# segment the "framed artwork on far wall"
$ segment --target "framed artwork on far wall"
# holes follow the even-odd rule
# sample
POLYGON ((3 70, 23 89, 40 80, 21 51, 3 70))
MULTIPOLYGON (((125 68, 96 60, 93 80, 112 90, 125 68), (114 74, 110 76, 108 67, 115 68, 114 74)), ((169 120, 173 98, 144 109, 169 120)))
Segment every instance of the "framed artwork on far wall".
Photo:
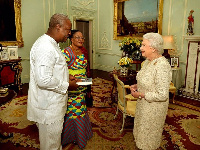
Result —
POLYGON ((172 67, 179 67, 179 58, 177 57, 172 57, 170 61, 172 67))
POLYGON ((114 40, 121 40, 125 37, 134 37, 142 40, 142 36, 146 33, 152 32, 162 34, 162 28, 163 8, 163 1, 165 0, 152 0, 150 4, 148 0, 113 0, 114 2, 114 13, 113 26, 114 30, 113 37, 114 40))
POLYGON ((22 30, 21 15, 21 6, 22 0, 1 0, 1 6, 0 21, 1 21, 0 25, 0 29, 3 29, 0 35, 0 43, 4 46, 16 46, 23 47, 24 45, 22 34, 22 30))
POLYGON ((8 51, 9 59, 18 59, 18 46, 7 46, 8 51))

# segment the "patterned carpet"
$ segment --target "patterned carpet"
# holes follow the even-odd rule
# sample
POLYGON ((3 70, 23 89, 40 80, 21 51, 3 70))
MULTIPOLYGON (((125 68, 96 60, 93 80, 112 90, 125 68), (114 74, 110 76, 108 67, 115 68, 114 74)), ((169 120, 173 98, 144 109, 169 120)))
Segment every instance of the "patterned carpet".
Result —
POLYGON ((92 90, 93 102, 93 106, 96 107, 110 107, 112 106, 111 93, 113 85, 113 83, 114 82, 110 81, 100 78, 96 77, 98 78, 93 79, 92 90))
MULTIPOLYGON (((121 129, 122 119, 122 115, 120 112, 115 120, 114 118, 115 112, 115 107, 106 108, 100 107, 93 107, 88 109, 89 116, 93 127, 94 136, 89 140, 85 149, 88 150, 132 150, 136 149, 132 134, 133 128, 134 118, 128 117, 127 116, 124 130, 122 134, 118 131, 121 129)), ((166 121, 164 128, 163 134, 163 138, 161 146, 162 149, 171 150, 195 150, 200 149, 200 108, 189 104, 178 101, 177 100, 177 104, 170 104, 166 121)), ((12 132, 14 137, 7 139, 0 139, 0 149, 7 150, 38 150, 39 148, 38 131, 36 125, 26 119, 26 112, 27 96, 24 96, 13 99, 11 102, 5 104, 0 107, 0 131, 4 133, 4 134, 12 132)), ((109 91, 110 87, 107 82, 103 81, 105 85, 98 79, 98 84, 105 89, 105 91, 109 91), (108 86, 109 90, 106 88, 108 86)), ((65 150, 78 150, 77 145, 70 144, 62 148, 65 150)), ((103 99, 102 93, 106 93, 103 89, 100 93, 103 101, 103 99)), ((98 106, 104 106, 100 104, 102 103, 98 101, 98 106)), ((98 97, 98 94, 95 95, 98 97)))

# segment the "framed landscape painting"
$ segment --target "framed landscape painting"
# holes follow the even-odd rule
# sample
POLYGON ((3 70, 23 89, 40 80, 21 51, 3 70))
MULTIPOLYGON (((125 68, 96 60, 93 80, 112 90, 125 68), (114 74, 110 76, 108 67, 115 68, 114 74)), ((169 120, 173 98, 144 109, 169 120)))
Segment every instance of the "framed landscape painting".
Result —
POLYGON ((163 0, 150 0, 152 1, 146 0, 114 0, 114 17, 113 21, 114 27, 114 32, 113 39, 116 40, 122 39, 125 37, 136 37, 140 39, 145 33, 152 32, 158 33, 162 34, 162 25, 163 5, 163 0))

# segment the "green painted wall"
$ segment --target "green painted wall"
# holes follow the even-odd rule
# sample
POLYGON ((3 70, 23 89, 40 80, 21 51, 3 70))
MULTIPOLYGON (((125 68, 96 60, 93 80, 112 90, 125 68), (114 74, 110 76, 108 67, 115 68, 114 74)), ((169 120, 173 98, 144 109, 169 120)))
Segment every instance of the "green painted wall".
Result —
MULTIPOLYGON (((24 41, 24 47, 19 49, 19 54, 22 58, 22 65, 23 69, 22 76, 22 83, 29 83, 29 53, 33 43, 40 36, 45 33, 47 29, 50 16, 56 12, 68 14, 73 24, 74 24, 73 20, 80 19, 88 20, 92 21, 92 28, 93 52, 93 68, 107 71, 111 71, 114 67, 119 68, 117 62, 121 56, 121 52, 119 46, 119 40, 113 40, 113 14, 114 16, 113 0, 33 0, 22 0, 22 7, 21 11, 22 21, 22 33, 24 41)), ((187 50, 187 41, 182 37, 186 35, 187 23, 187 17, 191 9, 195 10, 194 11, 195 22, 194 31, 195 35, 200 35, 200 16, 199 18, 200 10, 200 0, 164 0, 163 12, 163 16, 162 35, 174 35, 178 53, 180 58, 180 66, 182 69, 182 78, 184 79, 185 74, 187 50)))
POLYGON ((21 0, 21 12, 22 30, 22 34, 24 42, 24 47, 20 48, 18 52, 20 57, 22 57, 22 65, 23 69, 21 77, 22 79, 22 83, 28 83, 29 81, 29 70, 30 72, 29 65, 30 67, 29 60, 29 56, 30 50, 32 46, 36 39, 42 35, 47 31, 49 19, 54 13, 64 13, 64 11, 66 15, 67 7, 67 1, 65 0, 33 0, 21 0))

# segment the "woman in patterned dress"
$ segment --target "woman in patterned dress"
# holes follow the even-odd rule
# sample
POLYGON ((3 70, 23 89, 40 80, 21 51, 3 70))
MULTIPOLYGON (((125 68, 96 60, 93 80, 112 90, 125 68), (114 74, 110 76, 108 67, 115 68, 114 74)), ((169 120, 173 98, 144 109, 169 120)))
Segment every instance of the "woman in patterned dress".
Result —
POLYGON ((130 86, 131 93, 134 97, 138 98, 136 108, 133 133, 137 147, 143 150, 154 150, 159 148, 162 138, 163 127, 164 125, 168 109, 169 99, 169 88, 172 77, 171 67, 169 63, 166 58, 162 56, 163 52, 163 40, 161 35, 157 33, 148 33, 143 36, 143 40, 142 45, 140 49, 142 53, 142 56, 146 57, 143 66, 137 75, 137 84, 130 86))
MULTIPOLYGON (((78 144, 79 148, 84 148, 86 144, 88 139, 89 139, 93 136, 92 129, 92 128, 87 111, 85 100, 85 92, 87 88, 86 86, 79 86, 76 91, 70 91, 68 92, 68 96, 67 109, 64 122, 62 137, 62 145, 65 145, 72 142, 78 144)), ((72 30, 70 39, 71 41, 71 45, 63 50, 62 51, 66 59, 66 61, 68 65, 69 73, 71 77, 73 76, 79 80, 85 78, 87 78, 87 74, 89 70, 87 67, 88 58, 87 53, 87 49, 83 48, 84 38, 81 32, 77 30, 72 30)))

